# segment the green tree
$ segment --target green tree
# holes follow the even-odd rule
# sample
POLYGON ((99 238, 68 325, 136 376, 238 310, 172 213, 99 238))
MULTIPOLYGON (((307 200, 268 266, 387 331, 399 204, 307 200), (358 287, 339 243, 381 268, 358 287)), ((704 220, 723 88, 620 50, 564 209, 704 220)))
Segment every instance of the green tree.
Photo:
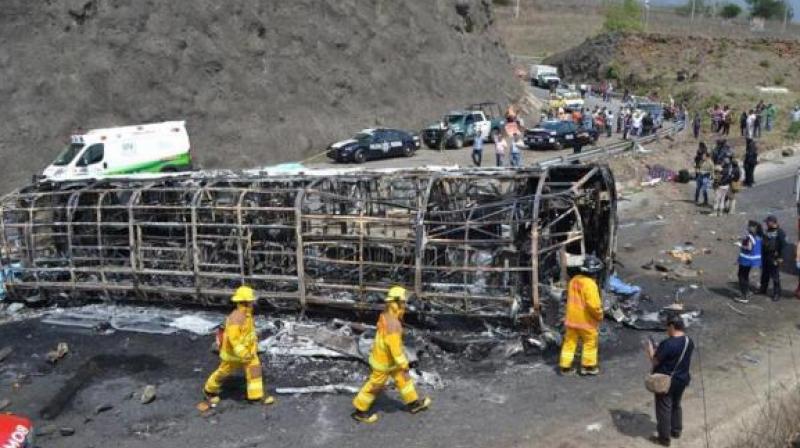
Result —
POLYGON ((767 19, 773 19, 782 20, 786 12, 787 8, 789 8, 789 16, 791 19, 792 13, 791 8, 782 0, 746 0, 752 16, 767 19))
POLYGON ((733 19, 739 16, 742 12, 742 8, 738 5, 731 3, 726 3, 722 8, 719 13, 720 16, 726 19, 733 19))
POLYGON ((641 5, 635 0, 623 0, 622 2, 606 3, 605 14, 604 29, 611 32, 616 31, 643 31, 643 26, 641 19, 641 5))

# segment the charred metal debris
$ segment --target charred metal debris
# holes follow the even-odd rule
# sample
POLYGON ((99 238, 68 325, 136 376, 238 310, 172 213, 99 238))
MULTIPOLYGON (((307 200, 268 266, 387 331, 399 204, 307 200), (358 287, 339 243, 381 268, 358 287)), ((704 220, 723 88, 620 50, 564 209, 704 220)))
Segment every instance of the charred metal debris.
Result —
POLYGON ((109 178, 84 182, 35 184, 5 196, 0 202, 0 257, 9 296, 13 301, 34 297, 49 301, 86 300, 147 302, 165 305, 226 306, 233 288, 245 282, 258 290, 262 301, 280 310, 326 309, 352 311, 379 309, 387 287, 400 283, 413 292, 412 304, 417 314, 508 318, 537 327, 542 321, 541 297, 552 287, 565 282, 567 267, 580 265, 584 254, 594 253, 611 266, 616 242, 616 195, 612 172, 605 165, 569 165, 518 169, 420 169, 360 171, 312 171, 290 175, 261 172, 194 173, 189 175, 145 178, 109 178))

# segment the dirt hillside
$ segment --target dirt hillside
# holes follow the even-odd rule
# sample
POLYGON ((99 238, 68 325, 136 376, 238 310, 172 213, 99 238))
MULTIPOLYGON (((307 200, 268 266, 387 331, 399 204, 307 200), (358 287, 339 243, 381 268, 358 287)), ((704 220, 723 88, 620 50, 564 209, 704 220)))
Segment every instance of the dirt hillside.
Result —
POLYGON ((613 79, 617 84, 639 93, 659 93, 666 97, 669 92, 678 99, 702 104, 723 103, 734 105, 760 99, 778 102, 796 100, 800 85, 800 79, 796 75, 800 67, 800 41, 792 40, 708 38, 692 36, 682 37, 653 34, 629 34, 613 33, 597 35, 574 48, 550 57, 547 61, 559 67, 566 79, 594 81, 613 79), (758 86, 778 86, 788 88, 790 92, 779 97, 770 97, 758 91, 758 86))
POLYGON ((53 159, 72 130, 174 119, 187 119, 196 159, 204 167, 249 167, 302 158, 323 150, 326 144, 367 126, 386 125, 417 129, 438 118, 445 110, 480 100, 504 101, 521 97, 521 86, 512 76, 505 48, 494 29, 490 0, 345 0, 329 1, 301 0, 281 1, 233 0, 224 2, 205 0, 141 1, 125 0, 4 0, 0 24, 0 155, 6 163, 0 177, 0 192, 9 191, 53 159))

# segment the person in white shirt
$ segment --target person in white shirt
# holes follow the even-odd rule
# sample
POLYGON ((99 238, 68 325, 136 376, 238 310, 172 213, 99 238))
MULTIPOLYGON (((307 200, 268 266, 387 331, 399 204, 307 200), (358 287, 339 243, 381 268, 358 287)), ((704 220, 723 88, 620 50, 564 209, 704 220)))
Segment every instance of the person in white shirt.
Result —
POLYGON ((504 162, 505 153, 507 149, 507 144, 505 140, 502 136, 499 136, 496 142, 494 142, 496 157, 496 167, 502 167, 504 162))

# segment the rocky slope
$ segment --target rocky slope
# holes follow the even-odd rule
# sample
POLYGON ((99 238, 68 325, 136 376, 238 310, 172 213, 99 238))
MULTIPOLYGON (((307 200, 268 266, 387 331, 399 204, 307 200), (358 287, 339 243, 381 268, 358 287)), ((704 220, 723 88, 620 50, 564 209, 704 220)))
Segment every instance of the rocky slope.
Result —
POLYGON ((779 101, 797 99, 796 92, 800 91, 800 79, 796 75, 800 67, 800 42, 795 40, 743 39, 683 37, 649 34, 614 34, 600 34, 574 48, 550 57, 547 62, 559 67, 566 78, 575 81, 598 81, 609 78, 615 79, 616 84, 640 93, 654 92, 678 96, 680 100, 747 104, 757 98, 779 101), (789 89, 790 95, 780 98, 767 98, 757 90, 757 86, 781 86, 789 89))
POLYGON ((0 19, 0 155, 6 162, 0 177, 0 192, 18 185, 53 159, 72 129, 100 127, 176 119, 187 119, 196 159, 202 167, 249 167, 299 159, 322 151, 328 143, 366 126, 384 125, 418 129, 451 108, 482 100, 507 101, 522 96, 521 86, 512 76, 504 46, 494 31, 490 0, 286 0, 282 1, 232 0, 223 2, 207 0, 140 1, 128 0, 5 0, 0 19))

